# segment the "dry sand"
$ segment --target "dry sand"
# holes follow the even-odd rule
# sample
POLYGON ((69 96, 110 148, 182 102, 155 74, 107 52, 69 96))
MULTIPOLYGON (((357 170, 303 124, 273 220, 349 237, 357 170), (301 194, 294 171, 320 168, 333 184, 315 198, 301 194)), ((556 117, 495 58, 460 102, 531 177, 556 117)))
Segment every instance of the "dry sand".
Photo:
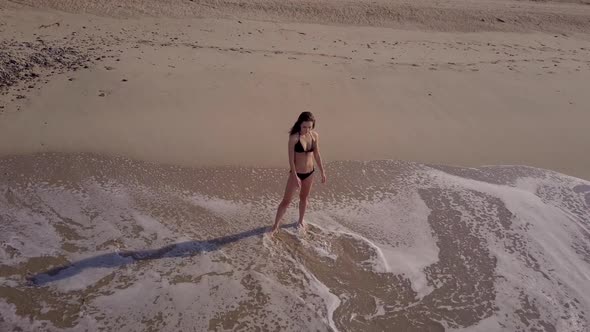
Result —
POLYGON ((504 1, 371 2, 367 1, 125 1, 6 1, 0 2, 0 85, 0 151, 1 155, 40 152, 98 152, 167 163, 190 165, 229 165, 286 167, 286 132, 302 109, 316 113, 323 154, 325 161, 392 159, 466 166, 512 164, 537 166, 590 180, 590 93, 590 7, 582 1, 546 2, 504 1))

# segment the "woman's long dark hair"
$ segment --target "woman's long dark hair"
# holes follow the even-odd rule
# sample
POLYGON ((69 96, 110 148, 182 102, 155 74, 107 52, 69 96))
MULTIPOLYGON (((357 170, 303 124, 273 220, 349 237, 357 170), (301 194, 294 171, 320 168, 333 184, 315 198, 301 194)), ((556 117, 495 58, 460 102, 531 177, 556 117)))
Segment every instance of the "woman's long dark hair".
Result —
POLYGON ((315 128, 315 118, 311 112, 305 111, 300 114, 297 120, 293 126, 290 131, 290 135, 292 135, 296 133, 300 133, 301 126, 302 122, 311 121, 313 122, 312 127, 312 129, 315 128))

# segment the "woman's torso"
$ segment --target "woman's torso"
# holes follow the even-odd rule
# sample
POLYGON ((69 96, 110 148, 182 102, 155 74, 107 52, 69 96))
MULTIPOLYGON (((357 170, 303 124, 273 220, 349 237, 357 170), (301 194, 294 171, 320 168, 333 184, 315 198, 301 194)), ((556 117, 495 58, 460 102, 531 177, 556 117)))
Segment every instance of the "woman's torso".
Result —
POLYGON ((311 172, 314 168, 314 155, 313 151, 315 150, 315 132, 310 132, 309 134, 303 135, 295 134, 297 141, 294 148, 294 159, 296 171, 298 173, 307 173, 311 172))

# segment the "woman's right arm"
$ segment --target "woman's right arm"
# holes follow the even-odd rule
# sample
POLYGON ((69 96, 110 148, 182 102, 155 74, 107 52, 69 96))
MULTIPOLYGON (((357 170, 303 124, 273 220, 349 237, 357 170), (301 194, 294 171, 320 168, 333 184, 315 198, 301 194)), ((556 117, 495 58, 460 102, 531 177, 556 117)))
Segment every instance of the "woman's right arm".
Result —
POLYGON ((297 138, 294 134, 289 136, 288 148, 288 152, 290 168, 290 174, 293 178, 297 180, 298 186, 300 186, 300 182, 298 176, 297 178, 295 163, 295 155, 294 148, 296 144, 297 140, 297 138))
POLYGON ((290 135, 289 137, 288 146, 288 154, 289 158, 290 170, 294 175, 296 171, 295 166, 295 161, 294 148, 296 143, 296 139, 294 135, 290 135))

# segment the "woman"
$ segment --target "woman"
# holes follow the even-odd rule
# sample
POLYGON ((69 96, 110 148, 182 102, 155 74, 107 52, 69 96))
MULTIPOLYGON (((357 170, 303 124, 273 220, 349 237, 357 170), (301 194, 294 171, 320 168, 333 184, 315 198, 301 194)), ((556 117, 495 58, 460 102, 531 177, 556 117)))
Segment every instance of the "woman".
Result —
POLYGON ((299 199, 299 215, 298 226, 305 227, 304 220, 303 220, 309 195, 312 187, 315 169, 314 166, 314 157, 320 170, 322 183, 326 183, 326 177, 323 166, 319 148, 319 135, 313 130, 315 127, 315 118, 311 112, 302 112, 290 131, 288 146, 288 151, 290 171, 283 199, 278 207, 274 224, 272 228, 272 236, 278 231, 280 222, 292 200, 294 194, 297 189, 300 189, 299 199))

